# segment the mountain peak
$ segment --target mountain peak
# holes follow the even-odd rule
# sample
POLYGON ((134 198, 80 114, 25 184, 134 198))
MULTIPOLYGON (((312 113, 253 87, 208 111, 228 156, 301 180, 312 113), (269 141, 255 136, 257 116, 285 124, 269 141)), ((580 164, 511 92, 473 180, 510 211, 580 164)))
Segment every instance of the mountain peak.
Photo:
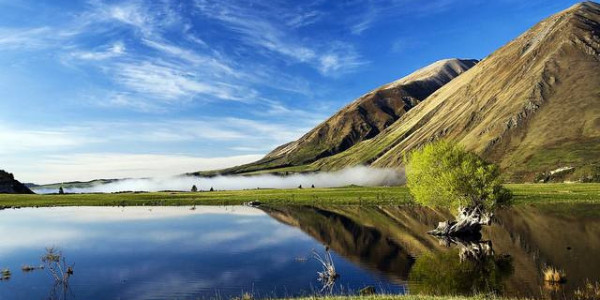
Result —
POLYGON ((441 84, 450 80, 476 64, 479 61, 475 59, 465 59, 451 58, 437 61, 408 75, 385 86, 382 88, 391 88, 403 85, 412 82, 426 80, 434 80, 441 84))
POLYGON ((272 169, 306 164, 344 151, 362 141, 373 138, 397 120, 403 115, 438 89, 475 65, 479 61, 472 59, 445 59, 434 63, 396 81, 373 90, 365 94, 343 108, 330 118, 319 125, 297 140, 278 147, 257 162, 227 170, 223 170, 222 173, 239 173, 265 169, 272 169))

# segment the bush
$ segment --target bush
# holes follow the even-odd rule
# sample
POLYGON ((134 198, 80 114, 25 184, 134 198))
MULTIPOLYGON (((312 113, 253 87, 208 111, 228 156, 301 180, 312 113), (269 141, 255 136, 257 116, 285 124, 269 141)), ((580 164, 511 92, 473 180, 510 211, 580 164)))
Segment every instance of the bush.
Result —
POLYGON ((488 163, 475 154, 468 152, 461 146, 445 141, 441 141, 428 144, 423 147, 412 152, 405 158, 406 166, 407 185, 416 202, 426 206, 454 208, 463 207, 480 207, 490 210, 501 204, 508 204, 511 197, 510 192, 501 185, 499 168, 494 164, 488 163))

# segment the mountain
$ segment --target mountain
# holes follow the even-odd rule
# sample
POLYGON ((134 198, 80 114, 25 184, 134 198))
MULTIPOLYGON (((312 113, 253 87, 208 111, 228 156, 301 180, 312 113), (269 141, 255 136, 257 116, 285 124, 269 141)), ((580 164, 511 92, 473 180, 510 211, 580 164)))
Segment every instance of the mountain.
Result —
MULTIPOLYGON (((440 139, 454 140, 487 160, 497 163, 510 181, 521 182, 558 177, 562 180, 598 180, 600 176, 600 5, 593 2, 585 2, 573 6, 540 22, 463 73, 439 88, 420 94, 413 89, 408 89, 417 101, 406 101, 395 118, 388 114, 380 126, 365 126, 383 110, 364 110, 361 101, 367 101, 374 109, 387 88, 396 87, 404 93, 412 78, 421 78, 413 75, 365 95, 295 142, 280 147, 256 163, 232 169, 237 172, 264 170, 271 172, 332 170, 357 165, 398 168, 402 166, 404 154, 426 143, 440 139), (428 95, 424 100, 418 97, 428 95)), ((428 67, 415 73, 430 74, 433 67, 428 67)))
POLYGON ((352 102, 325 121, 297 140, 278 147, 259 161, 246 165, 220 171, 229 174, 302 165, 342 152, 359 142, 373 138, 430 95, 444 85, 476 64, 478 60, 447 59, 436 62, 405 77, 371 91, 352 102))
POLYGON ((0 193, 17 194, 33 194, 33 192, 27 187, 18 181, 14 179, 13 174, 5 172, 4 170, 0 170, 0 193))
POLYGON ((591 169, 597 171, 600 158, 600 6, 592 2, 585 2, 574 6, 543 21, 495 52, 458 78, 441 88, 375 138, 359 144, 345 152, 318 162, 312 168, 329 169, 364 163, 379 167, 396 167, 401 165, 404 153, 432 140, 449 139, 460 143, 489 160, 498 163, 508 176, 515 181, 531 180, 542 174, 547 174, 557 169, 578 167, 583 177, 591 169))

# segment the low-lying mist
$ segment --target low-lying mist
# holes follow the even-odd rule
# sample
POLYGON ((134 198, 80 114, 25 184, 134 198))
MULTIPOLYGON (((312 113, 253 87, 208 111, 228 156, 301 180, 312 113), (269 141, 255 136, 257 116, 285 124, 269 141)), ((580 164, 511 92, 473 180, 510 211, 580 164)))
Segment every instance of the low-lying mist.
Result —
MULTIPOLYGON (((194 184, 200 190, 210 190, 211 186, 215 190, 235 190, 265 188, 296 188, 300 185, 305 188, 309 188, 313 185, 317 187, 339 187, 351 185, 368 186, 379 186, 398 185, 405 182, 404 172, 396 169, 381 169, 359 166, 332 172, 324 172, 301 174, 294 174, 286 176, 273 175, 269 174, 250 176, 218 176, 209 178, 188 176, 182 176, 163 178, 127 179, 105 184, 100 184, 86 188, 65 188, 66 193, 93 193, 97 192, 106 193, 125 191, 162 191, 166 190, 177 191, 189 191, 194 184)), ((37 189, 36 193, 55 193, 56 190, 37 189)))

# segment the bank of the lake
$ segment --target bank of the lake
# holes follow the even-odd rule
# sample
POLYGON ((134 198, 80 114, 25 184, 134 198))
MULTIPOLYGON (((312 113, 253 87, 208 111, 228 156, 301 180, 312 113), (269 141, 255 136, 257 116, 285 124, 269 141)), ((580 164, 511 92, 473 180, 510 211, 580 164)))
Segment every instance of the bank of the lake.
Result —
MULTIPOLYGON (((474 296, 466 297, 468 296, 439 296, 417 295, 375 295, 371 296, 345 296, 323 297, 294 298, 286 299, 289 300, 389 300, 456 300, 516 300, 517 298, 509 298, 497 297, 488 295, 474 296)), ((520 298, 518 299, 525 300, 525 298, 520 298)))
MULTIPOLYGON (((148 206, 199 205, 237 205, 253 201, 258 201, 265 204, 276 205, 302 205, 313 204, 344 205, 348 204, 379 205, 395 205, 411 203, 412 199, 408 189, 404 186, 386 187, 352 187, 332 188, 276 189, 266 189, 227 191, 199 192, 155 192, 95 194, 49 194, 45 195, 37 194, 32 195, 18 194, 0 194, 0 207, 70 206, 135 206, 144 205, 148 206)), ((513 204, 541 203, 600 203, 600 183, 574 183, 572 184, 510 184, 506 186, 514 193, 513 204)))

